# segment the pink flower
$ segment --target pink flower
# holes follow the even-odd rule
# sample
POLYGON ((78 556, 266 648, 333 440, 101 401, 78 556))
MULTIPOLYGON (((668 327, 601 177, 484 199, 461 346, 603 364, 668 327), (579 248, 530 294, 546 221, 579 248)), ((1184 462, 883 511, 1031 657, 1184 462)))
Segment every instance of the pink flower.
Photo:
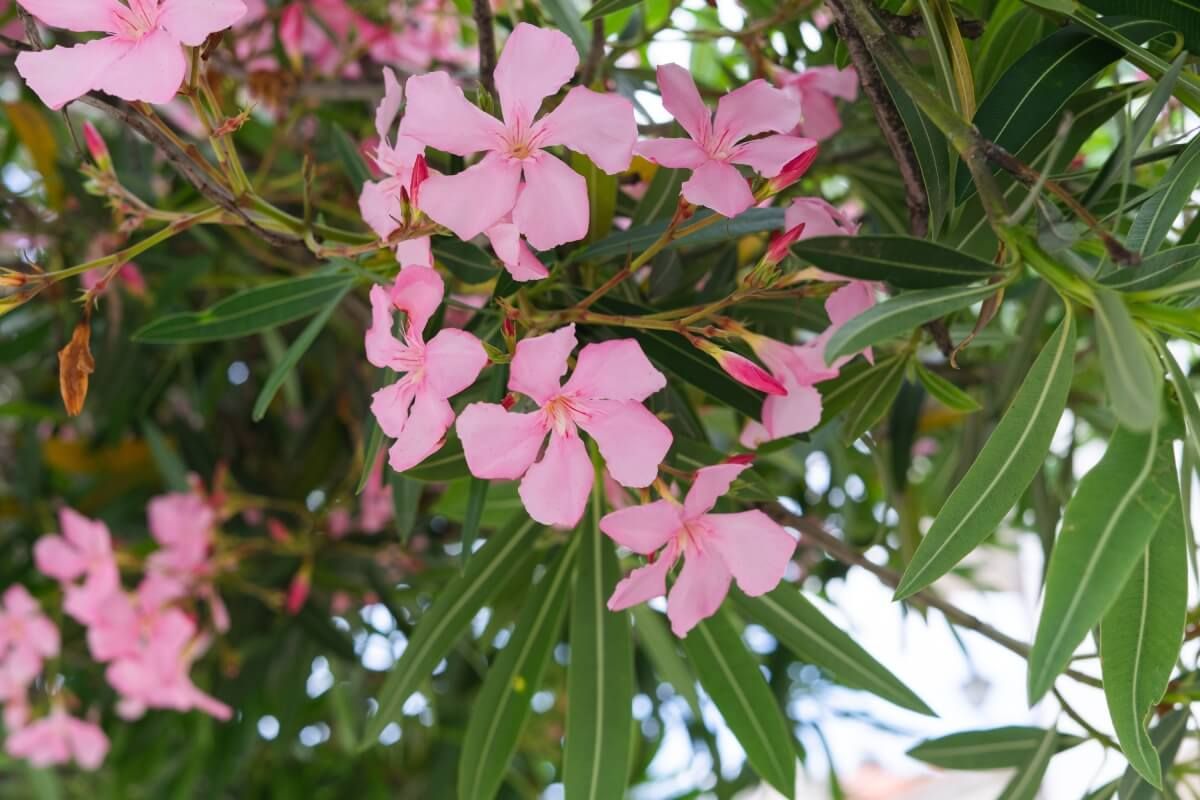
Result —
POLYGON ((519 341, 511 364, 508 389, 529 396, 540 408, 528 413, 510 412, 501 404, 473 403, 461 413, 457 426, 469 469, 475 476, 488 479, 522 479, 518 493, 531 517, 542 524, 574 527, 583 515, 595 473, 577 428, 586 431, 596 442, 614 480, 627 487, 647 487, 656 479, 659 465, 672 443, 671 431, 641 403, 666 385, 665 377, 649 363, 636 340, 624 339, 587 344, 580 352, 574 372, 565 385, 560 385, 576 342, 574 324, 553 332, 519 341), (536 461, 548 434, 549 442, 540 461, 536 461))
POLYGON ((858 82, 857 75, 853 67, 841 70, 833 66, 808 67, 800 74, 781 69, 776 70, 775 79, 783 90, 801 109, 803 116, 798 132, 819 141, 827 140, 841 129, 842 124, 834 98, 853 101, 857 98, 858 82))
POLYGON ((330 74, 339 71, 342 77, 357 78, 362 74, 357 60, 346 56, 352 40, 356 43, 368 44, 390 35, 390 31, 375 24, 358 13, 344 0, 304 0, 290 3, 284 7, 279 24, 279 39, 288 58, 297 64, 304 55, 310 57, 319 73, 330 74))
POLYGON ((59 630, 42 612, 37 602, 21 584, 14 584, 5 591, 0 609, 0 661, 5 675, 0 682, 0 698, 11 697, 19 690, 23 691, 42 669, 43 660, 58 655, 60 645, 59 630))
POLYGON ((381 63, 395 63, 410 72, 424 72, 433 61, 451 64, 468 65, 475 61, 475 49, 463 47, 460 43, 459 13, 450 0, 418 0, 418 2, 393 2, 390 8, 392 16, 403 29, 372 41, 369 52, 372 58, 381 63))
POLYGON ((484 231, 496 255, 501 261, 513 279, 521 282, 539 279, 547 276, 549 272, 537 256, 526 244, 517 225, 513 223, 511 214, 506 214, 501 220, 484 231))
POLYGON ((47 25, 79 32, 101 31, 105 36, 74 46, 19 54, 15 62, 19 73, 47 106, 56 109, 95 89, 128 100, 161 104, 170 101, 184 81, 188 63, 181 46, 200 46, 211 33, 227 28, 247 11, 241 0, 128 0, 128 6, 114 0, 17 0, 27 10, 47 25))
POLYGON ((147 508, 150 532, 161 548, 148 556, 147 573, 175 584, 175 592, 166 592, 172 599, 184 596, 192 589, 211 578, 212 568, 210 558, 214 542, 214 530, 217 520, 215 511, 204 497, 193 493, 173 493, 152 498, 147 508))
POLYGON ((635 570, 619 583, 608 602, 609 610, 618 611, 666 594, 666 576, 681 555, 685 562, 668 597, 668 614, 674 634, 684 636, 698 622, 716 612, 735 578, 742 591, 753 597, 773 590, 783 577, 797 541, 763 512, 756 510, 725 514, 708 513, 748 464, 723 464, 700 469, 683 503, 665 499, 608 513, 600 521, 600 529, 617 543, 641 555, 653 556, 648 564, 635 570))
POLYGON ((37 540, 34 549, 35 563, 41 572, 67 585, 64 609, 83 624, 88 624, 98 605, 110 594, 119 589, 119 574, 113 554, 111 539, 107 526, 102 522, 89 519, 68 508, 62 508, 59 517, 62 535, 46 535, 37 540), (73 584, 78 578, 83 578, 82 584, 73 584))
POLYGON ((426 267, 412 266, 401 271, 389 293, 377 284, 371 288, 372 324, 365 336, 367 360, 376 367, 389 368, 403 375, 402 379, 374 393, 371 409, 384 433, 396 440, 389 453, 389 462, 393 470, 403 471, 416 465, 439 448, 455 416, 447 399, 470 387, 487 362, 487 355, 479 341, 470 333, 454 329, 443 329, 426 344, 423 333, 426 324, 444 296, 444 283, 436 272, 426 267), (402 340, 395 339, 392 333, 394 309, 407 314, 402 340))
POLYGON ((799 197, 794 199, 785 212, 785 228, 791 230, 803 224, 802 239, 817 237, 855 235, 860 227, 841 211, 823 199, 816 197, 799 197))
MULTIPOLYGON (((403 90, 391 68, 384 68, 385 95, 376 111, 375 124, 380 140, 372 159, 384 177, 382 181, 364 183, 359 199, 359 206, 362 217, 381 239, 386 239, 402 226, 403 203, 407 202, 415 207, 417 191, 424 175, 413 169, 424 152, 424 145, 412 138, 401 135, 390 141, 390 134, 403 101, 403 90)), ((429 236, 402 241, 396 245, 396 257, 401 264, 432 267, 433 263, 429 236)))
POLYGON ((383 475, 384 458, 382 451, 371 470, 361 496, 359 526, 364 533, 378 533, 393 519, 394 509, 392 487, 385 483, 383 475))
POLYGON ((44 767, 68 763, 72 760, 85 770, 95 770, 103 761, 109 749, 109 741, 101 729, 93 723, 75 718, 59 707, 45 717, 9 734, 6 744, 6 749, 10 756, 27 759, 34 767, 44 767))
POLYGON ((696 345, 713 358, 724 371, 736 380, 749 387, 770 394, 783 394, 787 391, 782 384, 764 369, 743 356, 723 349, 711 342, 704 341, 696 345))
POLYGON ((536 249, 543 250, 583 238, 588 231, 589 209, 585 179, 545 149, 559 144, 587 155, 601 170, 613 175, 629 167, 637 132, 631 103, 618 95, 596 93, 584 87, 573 87, 559 106, 535 122, 541 103, 572 78, 580 58, 570 40, 563 33, 520 23, 511 34, 494 72, 504 122, 470 104, 448 74, 439 72, 411 77, 407 83, 408 105, 400 131, 434 148, 462 156, 486 151, 483 161, 455 175, 432 175, 423 187, 422 210, 465 241, 487 230, 511 213, 514 225, 536 249))
POLYGON ((691 139, 671 138, 641 141, 637 147, 637 154, 666 167, 692 169, 694 174, 683 184, 682 194, 689 202, 710 208, 727 217, 734 217, 752 206, 755 200, 747 181, 734 165, 746 165, 767 178, 777 176, 786 165, 817 145, 813 140, 782 134, 795 127, 800 117, 800 109, 779 90, 771 87, 764 80, 754 80, 720 98, 714 120, 705 106, 690 74, 680 66, 669 64, 658 67, 657 74, 663 103, 689 135, 691 139), (780 134, 743 142, 745 138, 765 132, 780 134))

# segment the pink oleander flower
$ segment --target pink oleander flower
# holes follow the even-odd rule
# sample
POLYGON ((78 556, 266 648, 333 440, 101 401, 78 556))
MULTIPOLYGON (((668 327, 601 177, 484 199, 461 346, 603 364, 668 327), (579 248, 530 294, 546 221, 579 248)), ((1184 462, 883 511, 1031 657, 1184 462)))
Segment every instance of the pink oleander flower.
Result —
POLYGON ((469 388, 488 361, 482 343, 468 332, 448 328, 441 330, 427 343, 422 332, 444 295, 444 281, 433 269, 411 265, 400 272, 390 292, 377 285, 371 288, 372 324, 364 337, 368 362, 379 368, 390 368, 404 376, 374 394, 371 409, 384 433, 396 440, 389 452, 389 463, 393 470, 403 471, 413 467, 441 447, 455 415, 447 399, 469 388), (407 314, 402 341, 392 336, 393 313, 396 309, 407 314))
MULTIPOLYGON (((359 206, 362 217, 381 239, 386 239, 401 227, 403 203, 416 207, 420 186, 427 174, 423 167, 417 168, 418 159, 423 166, 424 145, 409 136, 397 135, 394 142, 390 140, 391 132, 403 101, 403 89, 390 68, 383 68, 385 95, 376 111, 375 125, 380 141, 372 156, 372 160, 384 176, 383 180, 364 183, 359 199, 359 206)), ((399 242, 395 250, 397 260, 402 264, 433 267, 430 238, 426 236, 399 242)))
POLYGON ((61 535, 45 535, 37 541, 34 548, 35 563, 40 571, 66 585, 64 608, 66 612, 83 624, 89 624, 96 608, 105 598, 119 588, 119 572, 114 558, 109 530, 103 522, 89 519, 69 508, 62 508, 59 516, 61 535), (74 583, 82 577, 82 583, 74 583))
POLYGON ((748 182, 734 165, 745 165, 767 178, 775 177, 793 160, 816 147, 816 141, 787 134, 800 120, 800 109, 779 90, 759 78, 719 99, 715 119, 705 106, 690 73, 677 65, 668 64, 658 67, 657 74, 663 104, 692 138, 668 138, 640 141, 637 146, 638 155, 663 166, 693 170, 692 176, 683 184, 682 195, 691 203, 707 207, 726 217, 734 217, 751 207, 756 202, 748 182), (743 142, 745 138, 766 132, 778 134, 743 142))
POLYGON ((674 634, 683 637, 698 622, 716 612, 734 579, 744 593, 753 597, 771 591, 780 583, 796 546, 796 540, 763 512, 756 510, 724 514, 708 513, 748 464, 724 464, 698 469, 692 486, 682 504, 670 498, 611 512, 600 520, 600 529, 620 545, 651 559, 647 565, 634 570, 618 584, 608 602, 609 610, 618 611, 666 594, 667 573, 681 556, 685 562, 668 596, 668 614, 674 634))
POLYGON ((296 64, 305 56, 309 57, 319 73, 331 75, 338 71, 343 78, 361 78, 361 68, 357 59, 346 59, 346 52, 351 43, 369 45, 392 35, 390 30, 377 25, 356 12, 346 0, 300 0, 284 5, 279 24, 279 39, 288 58, 296 64))
POLYGON ((188 68, 183 46, 201 46, 210 34, 229 27, 247 12, 242 0, 127 0, 127 4, 113 0, 17 0, 27 11, 49 26, 80 32, 100 31, 108 35, 71 47, 57 47, 43 51, 19 53, 16 60, 17 70, 44 103, 55 110, 94 89, 128 100, 162 104, 171 100, 183 82, 188 68))
POLYGON ((422 211, 466 241, 490 229, 510 214, 515 227, 539 251, 583 238, 588 230, 589 208, 585 179, 545 149, 559 144, 584 154, 608 174, 617 174, 629 166, 637 133, 632 105, 625 98, 574 86, 556 109, 535 120, 543 101, 571 79, 580 59, 567 35, 520 22, 510 36, 494 71, 503 122, 470 104, 448 73, 438 72, 411 77, 407 82, 408 106, 399 131, 431 147, 461 156, 486 152, 482 161, 455 175, 432 175, 423 188, 422 211))
POLYGON ((11 697, 20 689, 21 693, 41 671, 44 659, 51 658, 58 654, 60 645, 59 630, 43 613, 39 604, 21 584, 14 584, 5 591, 0 606, 0 661, 4 674, 0 682, 0 698, 11 697))
POLYGON ((384 456, 381 451, 372 468, 360 498, 360 510, 358 526, 364 533, 376 533, 384 529, 394 517, 394 510, 392 487, 385 482, 383 472, 384 456))
POLYGON ((829 236, 844 236, 857 234, 859 226, 843 212, 822 198, 816 197, 799 197, 794 199, 785 211, 785 228, 791 230, 803 224, 801 239, 829 236))
POLYGON ((468 466, 474 476, 489 479, 522 479, 518 492, 529 515, 541 524, 574 527, 582 517, 594 479, 594 471, 578 429, 583 428, 595 441, 614 480, 627 487, 646 487, 653 482, 672 441, 671 430, 641 403, 667 384, 664 375, 652 366, 635 340, 623 339, 587 344, 579 353, 575 370, 565 385, 560 383, 577 342, 573 323, 551 333, 518 341, 510 369, 508 390, 529 396, 539 409, 525 413, 509 411, 502 404, 472 403, 460 415, 457 426, 468 466), (548 434, 549 444, 537 461, 548 434))
POLYGON ((398 0, 390 4, 391 16, 399 30, 372 43, 368 51, 373 59, 381 63, 394 63, 410 72, 424 72, 434 62, 464 66, 472 65, 477 60, 476 49, 464 47, 460 41, 459 13, 452 0, 419 0, 415 3, 398 0))
POLYGON ((858 84, 857 74, 853 68, 839 69, 833 66, 809 67, 799 74, 782 69, 775 69, 775 81, 802 112, 802 119, 796 132, 822 142, 838 132, 843 127, 834 98, 840 98, 847 101, 853 101, 857 98, 858 84))
POLYGON ((483 232, 496 254, 514 280, 523 282, 546 277, 549 273, 546 267, 521 237, 521 232, 513 221, 511 214, 506 214, 501 220, 483 232))
POLYGON ((109 742, 103 731, 96 724, 73 717, 60 707, 43 718, 35 721, 9 734, 6 743, 7 753, 14 757, 27 759, 32 765, 39 768, 64 764, 73 761, 85 770, 95 770, 100 766, 108 752, 109 742))

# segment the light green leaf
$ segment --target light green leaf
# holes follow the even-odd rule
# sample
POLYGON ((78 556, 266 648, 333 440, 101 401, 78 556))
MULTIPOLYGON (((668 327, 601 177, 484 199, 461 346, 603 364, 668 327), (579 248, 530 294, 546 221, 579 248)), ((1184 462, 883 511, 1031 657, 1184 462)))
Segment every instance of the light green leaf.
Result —
MULTIPOLYGON (((1030 761, 1047 734, 1046 729, 1023 726, 1008 726, 998 728, 961 732, 922 742, 907 752, 910 757, 945 769, 962 770, 982 770, 1018 767, 1030 761)), ((1056 752, 1076 746, 1086 740, 1080 737, 1057 733, 1056 752)))
POLYGON ((1200 457, 1200 404, 1198 404, 1195 391, 1189 379, 1162 340, 1156 337, 1151 340, 1157 349, 1162 360, 1166 363, 1173 387, 1181 405, 1188 435, 1194 456, 1200 457))
POLYGON ((886 70, 881 67, 880 72, 912 143, 930 206, 929 228, 935 233, 939 230, 951 203, 950 190, 950 168, 951 162, 947 142, 944 135, 925 115, 886 70))
POLYGON ((917 377, 930 395, 943 405, 950 409, 966 413, 972 413, 981 409, 977 401, 968 393, 940 375, 936 374, 918 362, 915 361, 917 377))
POLYGON ((567 676, 568 707, 563 772, 565 800, 602 800, 624 796, 628 778, 632 731, 632 701, 634 690, 633 651, 629 614, 609 612, 606 604, 621 575, 613 544, 599 530, 603 499, 602 480, 596 477, 591 502, 583 527, 573 535, 583 541, 571 612, 570 631, 570 659, 567 676))
POLYGON ((869 376, 852 402, 846 417, 842 424, 841 438, 845 445, 851 444, 869 430, 883 415, 890 407, 898 392, 903 381, 908 361, 908 355, 898 355, 878 364, 876 368, 865 374, 869 376))
POLYGON ((355 277, 344 274, 326 274, 290 279, 242 291, 220 301, 204 311, 173 314, 156 319, 136 332, 133 338, 138 341, 156 344, 174 344, 207 342, 244 337, 302 318, 324 308, 354 283, 355 277))
POLYGON ((609 175, 592 162, 587 156, 580 153, 571 152, 571 167, 585 178, 589 205, 589 224, 586 242, 591 243, 601 240, 611 231, 617 203, 618 179, 616 175, 609 175))
POLYGON ((791 730, 755 659, 746 648, 727 610, 719 609, 716 614, 698 623, 683 640, 683 647, 702 686, 745 751, 748 762, 755 772, 784 796, 793 796, 795 789, 796 750, 791 730))
POLYGON ((1061 530, 1047 568, 1043 607, 1029 659, 1028 685, 1030 704, 1040 699, 1068 664, 1074 651, 1091 629, 1099 623, 1117 598, 1115 587, 1123 586, 1176 496, 1174 457, 1170 441, 1156 428, 1141 434, 1117 427, 1100 462, 1080 482, 1065 511, 1061 530))
POLYGON ((1149 545, 1100 626, 1100 654, 1104 691, 1115 731, 1129 764, 1154 786, 1162 787, 1162 774, 1158 756, 1145 729, 1146 720, 1163 696, 1183 640, 1187 611, 1188 539, 1180 497, 1178 493, 1169 500, 1172 508, 1165 513, 1149 545))
POLYGON ((1121 296, 1108 290, 1096 288, 1094 292, 1097 302, 1095 308, 1095 328, 1108 398, 1114 412, 1121 424, 1130 430, 1145 431, 1156 425, 1160 408, 1163 382, 1159 371, 1121 296))
POLYGON ((352 287, 348 282, 310 322, 287 350, 283 357, 272 371, 256 399, 251 418, 256 422, 262 419, 279 389, 326 325, 339 304, 352 287))
POLYGON ((1058 733, 1052 728, 1046 731, 1036 749, 1025 764, 1021 765, 998 799, 999 800, 1034 800, 1040 789, 1044 775, 1051 759, 1055 755, 1058 733))
POLYGON ((573 0, 541 0, 541 4, 555 24, 557 28, 569 36, 582 57, 586 57, 590 47, 590 38, 586 28, 582 23, 579 9, 573 0))
MULTIPOLYGON (((1165 774, 1173 763, 1186 733, 1189 714, 1189 710, 1186 706, 1170 712, 1159 720, 1150 733, 1151 742, 1159 754, 1160 772, 1165 774)), ((1122 800, 1157 800, 1163 797, 1163 793, 1144 780, 1133 768, 1129 767, 1121 778, 1116 795, 1122 800)))
POLYGON ((1191 281, 1200 276, 1200 244, 1188 244, 1161 251, 1144 259, 1140 264, 1119 269, 1102 277, 1099 282, 1107 288, 1125 293, 1141 293, 1170 287, 1180 281, 1191 281))
POLYGON ((392 471, 388 468, 386 478, 391 488, 394 514, 393 525, 401 542, 407 543, 413 532, 418 514, 420 502, 424 487, 424 483, 405 474, 392 471))
POLYGON ((678 642, 663 620, 662 616, 643 603, 631 608, 635 636, 661 678, 668 683, 688 704, 697 720, 702 718, 702 711, 694 680, 685 662, 677 650, 678 642))
POLYGON ((934 242, 905 236, 864 236, 817 237, 798 241, 791 248, 794 254, 825 270, 841 276, 863 280, 885 281, 897 287, 908 289, 927 289, 971 283, 996 275, 994 264, 934 242))
POLYGON ((984 286, 950 287, 901 293, 864 311, 840 326, 829 340, 825 349, 825 361, 830 364, 839 357, 858 352, 882 341, 903 334, 908 334, 925 323, 980 302, 998 290, 996 286, 989 284, 984 286))
POLYGON ((381 731, 390 723, 398 719, 404 702, 430 674, 467 628, 475 615, 503 586, 504 581, 530 553, 541 528, 525 514, 517 515, 507 527, 490 538, 477 557, 473 559, 464 573, 454 578, 441 588, 433 604, 418 623, 402 655, 392 668, 377 695, 379 705, 374 715, 368 718, 360 746, 366 748, 375 744, 381 731))
POLYGON ((621 10, 637 5, 644 0, 596 0, 592 6, 582 17, 582 21, 587 22, 598 19, 621 10))
POLYGON ((1165 176, 1155 187, 1153 196, 1139 208, 1126 238, 1126 244, 1130 249, 1143 254, 1153 253, 1164 243, 1176 219, 1188 203, 1200 180, 1200 135, 1196 135, 1177 158, 1165 176))
POLYGON ((158 427, 147 419, 142 422, 142 431, 152 457, 165 485, 173 492, 189 492, 188 471, 186 465, 158 427))
POLYGON ((849 687, 865 690, 899 706, 925 715, 936 716, 932 710, 911 690, 835 624, 830 621, 793 585, 781 585, 769 593, 751 599, 740 592, 732 592, 736 604, 743 615, 767 629, 802 661, 816 665, 829 673, 837 682, 849 687))
POLYGON ((1043 463, 1066 402, 1072 379, 1075 342, 1074 316, 1069 313, 1042 350, 1014 397, 1011 405, 972 465, 945 503, 918 547, 896 590, 895 599, 907 598, 946 573, 994 531, 1030 483, 1043 463))
POLYGON ((580 538, 573 536, 549 565, 544 575, 528 592, 511 637, 489 668, 478 696, 472 704, 459 760, 458 783, 459 796, 463 798, 490 798, 496 796, 517 747, 519 736, 532 710, 530 700, 540 683, 566 617, 567 601, 580 538))

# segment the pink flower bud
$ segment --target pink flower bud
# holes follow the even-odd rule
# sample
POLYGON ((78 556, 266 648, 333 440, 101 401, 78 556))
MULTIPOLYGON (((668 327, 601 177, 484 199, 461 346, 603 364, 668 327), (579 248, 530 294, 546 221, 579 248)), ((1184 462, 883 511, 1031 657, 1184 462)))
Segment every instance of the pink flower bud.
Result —
POLYGON ((770 194, 776 194, 799 180, 807 171, 815 160, 820 148, 814 143, 812 147, 787 163, 779 174, 768 180, 768 190, 770 194))
POLYGON ((285 611, 290 615, 296 615, 304 605, 308 597, 311 586, 311 579, 310 568, 306 565, 294 576, 288 589, 285 604, 285 611))
POLYGON ((755 459, 755 454, 751 453, 745 453, 728 456, 723 463, 741 465, 751 465, 755 459))
POLYGON ((774 236, 770 242, 764 259, 765 263, 772 266, 778 264, 784 260, 788 254, 792 244, 800 238, 806 226, 802 223, 774 236))
POLYGON ((110 154, 106 144, 99 132, 90 121, 84 121, 83 126, 83 132, 86 145, 91 156, 101 170, 112 171, 112 163, 110 154))
POLYGON ((727 351, 712 343, 708 341, 697 343, 698 347, 715 359, 724 371, 736 380, 752 388, 769 394, 782 395, 788 394, 786 387, 764 369, 743 356, 727 351))
POLYGON ((414 208, 419 208, 419 190, 421 185, 429 176, 429 172, 425 156, 423 154, 417 156, 413 164, 408 192, 411 204, 414 208))
POLYGON ((273 517, 267 519, 266 526, 268 534, 272 540, 278 543, 287 543, 291 538, 291 534, 287 527, 279 520, 273 517))

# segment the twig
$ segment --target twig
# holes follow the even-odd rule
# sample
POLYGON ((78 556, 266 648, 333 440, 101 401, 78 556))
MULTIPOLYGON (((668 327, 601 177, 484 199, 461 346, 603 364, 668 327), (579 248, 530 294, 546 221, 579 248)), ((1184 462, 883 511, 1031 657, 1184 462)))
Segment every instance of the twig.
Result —
POLYGON ((23 24, 30 47, 28 48, 36 51, 44 50, 45 46, 41 38, 37 23, 33 16, 18 3, 16 4, 16 11, 23 24))
POLYGON ((580 81, 582 85, 589 86, 599 74, 599 70, 603 63, 605 43, 604 20, 600 18, 593 21, 592 28, 592 35, 587 58, 582 68, 580 81))
POLYGON ((1064 713, 1078 725, 1092 738, 1099 742, 1104 746, 1119 752, 1120 748, 1111 738, 1090 724, 1069 704, 1056 687, 1051 687, 1051 691, 1064 713))
MULTIPOLYGON (((878 13, 883 23, 895 34, 909 38, 918 38, 928 34, 924 21, 920 15, 914 15, 910 16, 894 14, 881 9, 878 13)), ((955 18, 961 36, 966 39, 976 39, 983 35, 984 29, 984 22, 977 20, 971 20, 955 18)))
POLYGON ((490 0, 473 0, 473 14, 477 29, 479 58, 479 80, 482 87, 490 94, 495 95, 494 73, 496 62, 496 49, 492 10, 490 0))

